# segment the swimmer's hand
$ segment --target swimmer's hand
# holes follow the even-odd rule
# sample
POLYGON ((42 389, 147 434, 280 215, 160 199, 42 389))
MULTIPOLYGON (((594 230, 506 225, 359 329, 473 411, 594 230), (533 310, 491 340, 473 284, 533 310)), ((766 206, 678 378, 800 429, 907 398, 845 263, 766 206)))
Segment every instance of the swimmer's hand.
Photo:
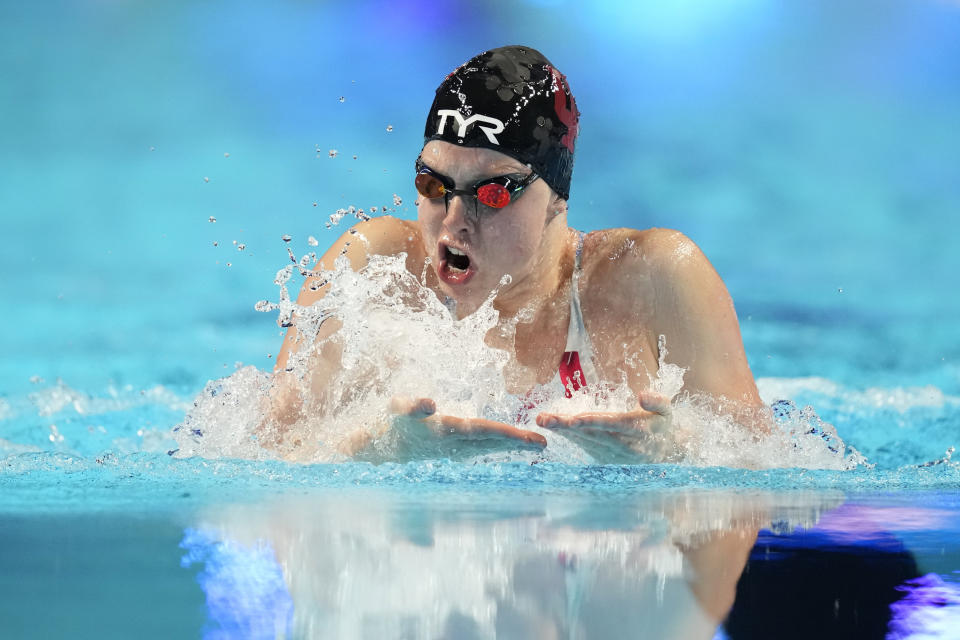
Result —
POLYGON ((536 425, 556 430, 579 446, 601 463, 620 463, 649 461, 658 462, 676 461, 679 457, 674 445, 672 404, 667 396, 645 390, 638 397, 640 408, 627 412, 588 412, 571 415, 548 413, 537 414, 536 425))
POLYGON ((478 418, 466 418, 437 414, 436 402, 429 398, 416 398, 396 397, 391 400, 389 411, 393 419, 388 428, 378 436, 370 438, 353 457, 359 460, 376 461, 439 458, 460 459, 492 451, 525 449, 542 450, 547 443, 543 435, 500 422, 478 418))

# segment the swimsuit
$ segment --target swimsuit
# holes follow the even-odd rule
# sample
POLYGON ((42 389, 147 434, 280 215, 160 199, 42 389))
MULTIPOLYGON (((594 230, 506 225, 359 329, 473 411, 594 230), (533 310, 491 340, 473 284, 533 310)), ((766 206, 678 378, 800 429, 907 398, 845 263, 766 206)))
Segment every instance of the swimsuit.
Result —
POLYGON ((570 306, 570 318, 566 343, 563 355, 559 364, 559 377, 566 390, 566 397, 572 397, 572 392, 584 388, 589 380, 596 382, 599 378, 594 367, 592 347, 584 324, 579 294, 579 284, 582 268, 582 253, 585 234, 578 231, 578 243, 575 255, 575 263, 571 281, 570 306))

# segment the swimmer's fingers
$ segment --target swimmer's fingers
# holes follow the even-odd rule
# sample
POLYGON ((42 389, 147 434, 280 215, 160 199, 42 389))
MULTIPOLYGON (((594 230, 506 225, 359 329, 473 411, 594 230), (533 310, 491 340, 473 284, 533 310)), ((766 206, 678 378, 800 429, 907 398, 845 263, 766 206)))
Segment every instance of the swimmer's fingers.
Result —
POLYGON ((641 408, 649 412, 659 414, 665 417, 669 417, 672 413, 672 406, 670 397, 651 391, 643 391, 638 396, 638 400, 641 408))
POLYGON ((536 419, 536 423, 543 428, 560 429, 585 429, 598 430, 616 433, 634 433, 645 430, 647 419, 657 415, 643 410, 628 412, 587 412, 573 415, 544 413, 539 414, 536 419))
POLYGON ((520 441, 527 444, 541 448, 546 447, 547 442, 544 436, 535 432, 521 429, 508 424, 480 418, 466 419, 453 416, 435 416, 427 420, 438 434, 445 435, 449 434, 479 440, 494 438, 501 438, 520 441))
POLYGON ((433 415, 436 411, 436 404, 431 398, 412 398, 404 396, 394 396, 391 400, 389 407, 390 412, 399 416, 404 416, 416 419, 422 419, 433 415))
POLYGON ((663 430, 669 423, 670 415, 641 409, 628 412, 588 412, 571 415, 544 413, 539 414, 536 419, 536 423, 543 428, 560 429, 590 429, 612 433, 627 434, 636 436, 642 433, 657 433, 663 430))
POLYGON ((438 435, 455 435, 476 440, 499 438, 516 440, 540 447, 546 447, 546 439, 540 434, 518 428, 508 424, 479 418, 466 419, 453 416, 436 414, 436 402, 429 398, 412 398, 404 396, 396 396, 391 399, 389 410, 395 415, 420 421, 438 435))
POLYGON ((614 433, 633 434, 640 432, 657 432, 664 428, 672 417, 672 406, 669 398, 659 393, 644 391, 638 397, 640 408, 632 411, 622 412, 586 412, 572 415, 548 413, 544 412, 537 416, 536 423, 543 428, 587 428, 614 433))

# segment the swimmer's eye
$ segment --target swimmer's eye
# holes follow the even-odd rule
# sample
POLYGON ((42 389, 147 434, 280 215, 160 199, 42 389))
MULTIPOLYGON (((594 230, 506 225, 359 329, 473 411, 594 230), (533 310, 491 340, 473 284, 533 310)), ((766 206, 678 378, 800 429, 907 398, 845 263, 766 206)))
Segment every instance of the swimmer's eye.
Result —
POLYGON ((494 177, 480 181, 474 185, 472 189, 459 190, 454 188, 453 180, 434 171, 428 167, 418 158, 416 164, 417 173, 415 179, 415 185, 419 194, 425 198, 432 199, 456 195, 475 198, 478 204, 493 209, 501 209, 507 206, 520 195, 522 191, 539 177, 535 172, 525 176, 520 176, 513 174, 494 177))
POLYGON ((446 194, 447 190, 444 184, 436 175, 422 171, 418 173, 415 179, 415 185, 419 194, 428 199, 433 199, 442 197, 446 194))
POLYGON ((504 207, 510 202, 511 198, 510 193, 504 185, 497 183, 488 183, 477 188, 477 199, 479 203, 488 207, 499 209, 504 207))

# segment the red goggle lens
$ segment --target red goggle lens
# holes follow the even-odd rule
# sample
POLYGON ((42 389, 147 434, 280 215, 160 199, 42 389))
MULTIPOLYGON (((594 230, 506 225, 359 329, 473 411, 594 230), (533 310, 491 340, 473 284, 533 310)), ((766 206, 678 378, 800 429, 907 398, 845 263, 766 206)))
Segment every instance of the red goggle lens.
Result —
POLYGON ((480 203, 488 207, 499 209, 507 206, 510 202, 510 193, 503 185, 492 183, 481 186, 477 190, 477 198, 480 203))

